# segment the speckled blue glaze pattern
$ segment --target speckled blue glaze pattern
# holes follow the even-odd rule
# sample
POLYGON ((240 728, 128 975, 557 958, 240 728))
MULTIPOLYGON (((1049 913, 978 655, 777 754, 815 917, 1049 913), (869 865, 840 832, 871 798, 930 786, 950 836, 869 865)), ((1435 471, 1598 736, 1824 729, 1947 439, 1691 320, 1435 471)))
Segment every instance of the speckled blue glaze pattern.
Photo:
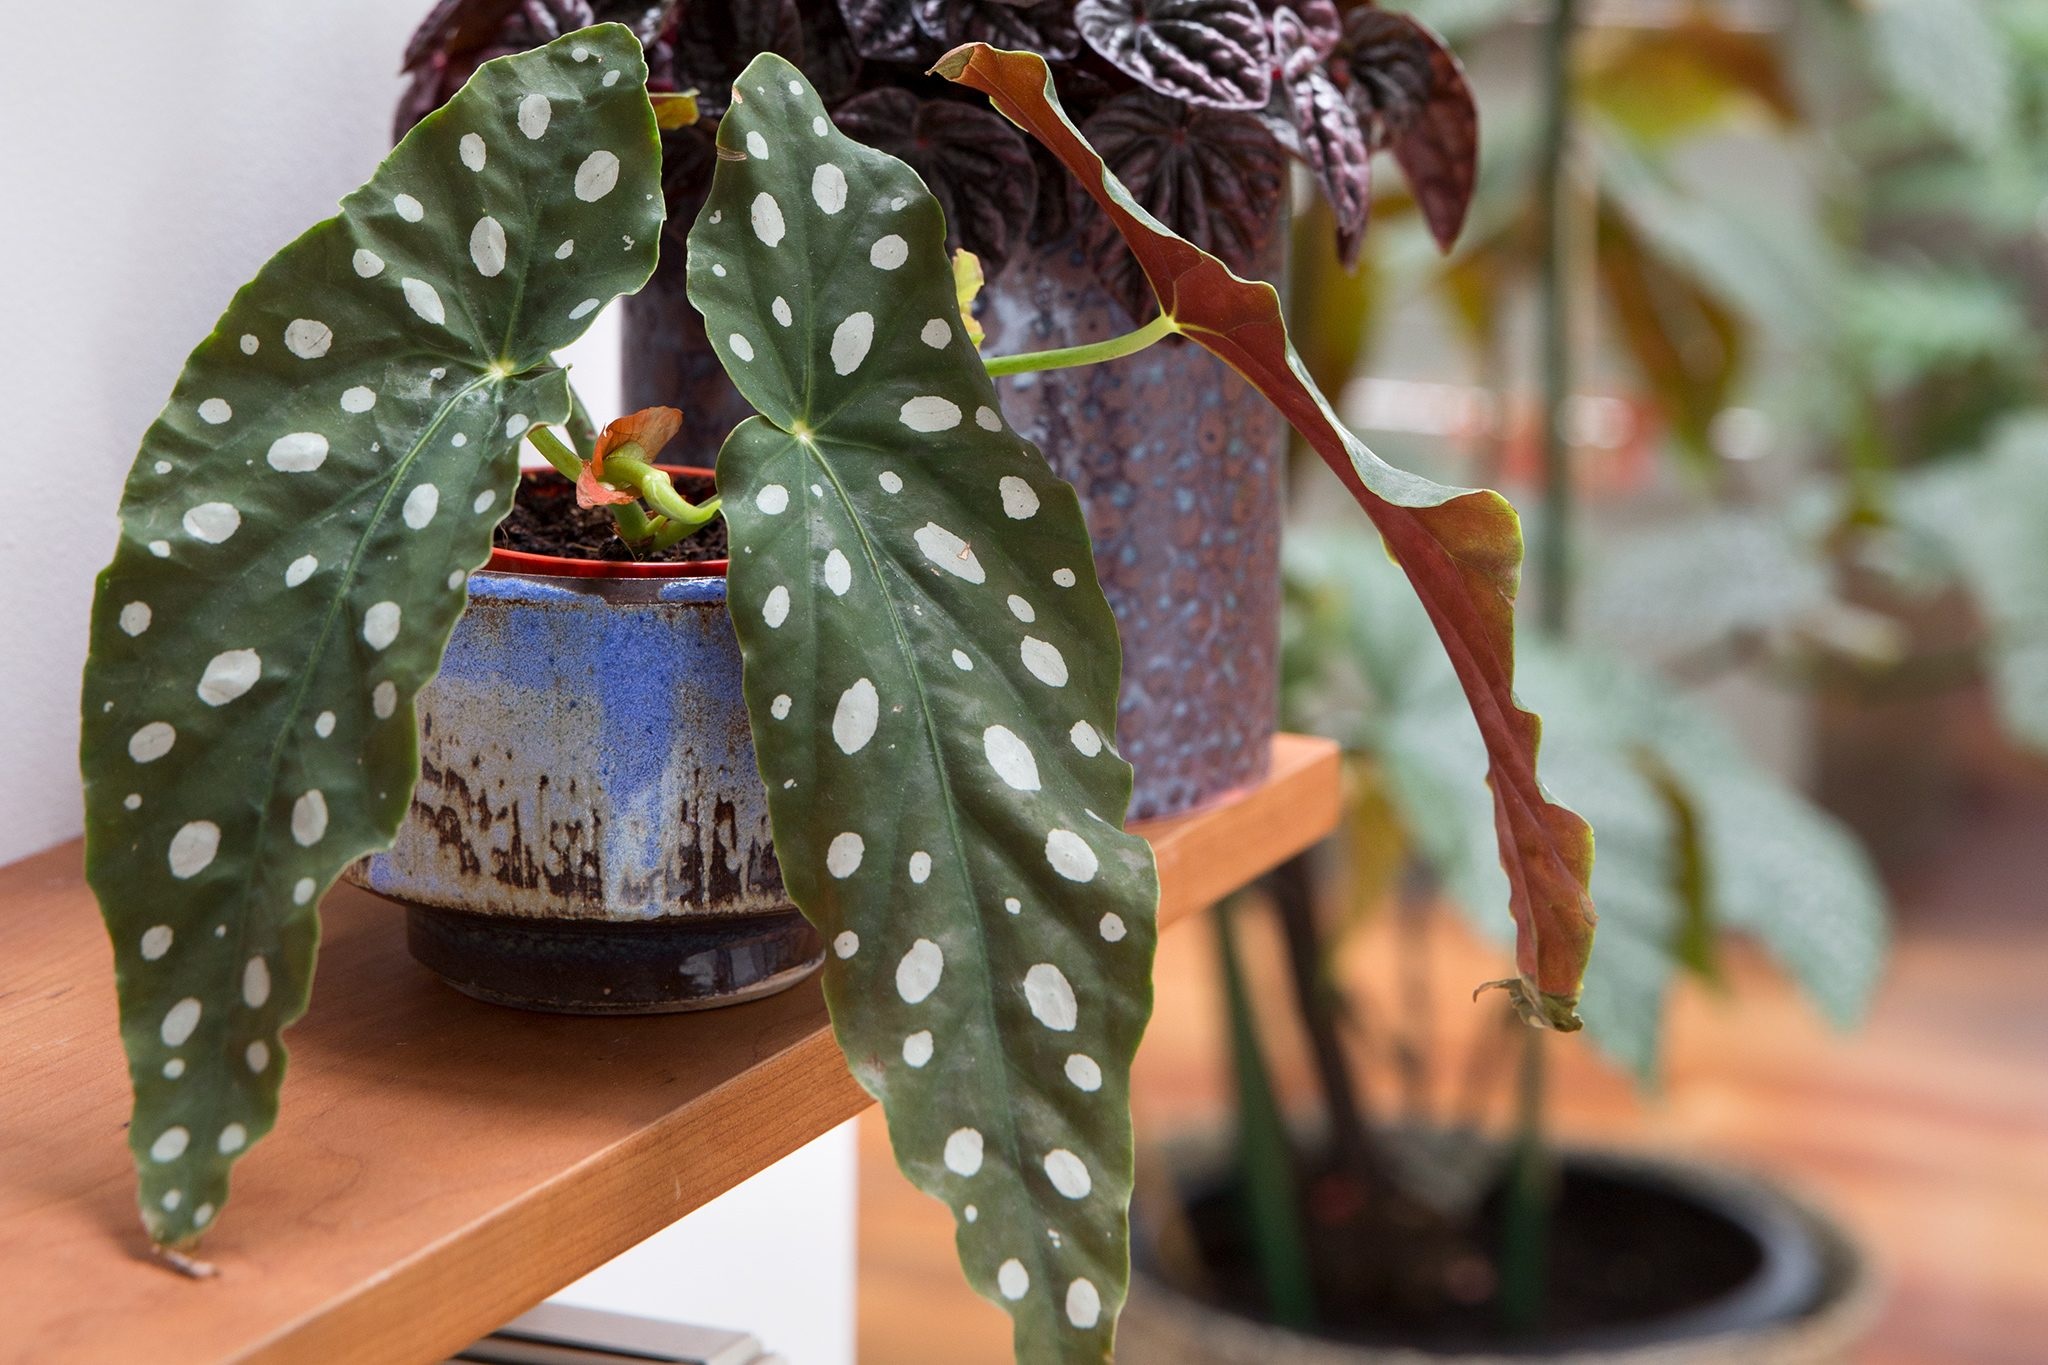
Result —
POLYGON ((476 573, 439 676, 418 698, 423 770, 407 818, 392 848, 357 864, 350 876, 364 887, 408 904, 496 916, 625 922, 777 912, 791 908, 772 851, 765 791, 759 779, 741 687, 741 658, 726 607, 724 578, 575 579, 476 573))
MULTIPOLYGON (((1118 747, 1137 772, 1131 818, 1153 818, 1187 811, 1264 776, 1276 725, 1280 595, 1281 480, 1287 427, 1272 406, 1224 364, 1195 345, 1174 340, 1107 364, 1014 376, 999 382, 1006 416, 1079 491, 1093 540, 1098 572, 1119 624, 1125 659, 1118 722, 1118 747)), ((1093 342, 1138 325, 1100 285, 1079 248, 1067 241, 1015 257, 984 294, 985 354, 997 355, 1093 342)))

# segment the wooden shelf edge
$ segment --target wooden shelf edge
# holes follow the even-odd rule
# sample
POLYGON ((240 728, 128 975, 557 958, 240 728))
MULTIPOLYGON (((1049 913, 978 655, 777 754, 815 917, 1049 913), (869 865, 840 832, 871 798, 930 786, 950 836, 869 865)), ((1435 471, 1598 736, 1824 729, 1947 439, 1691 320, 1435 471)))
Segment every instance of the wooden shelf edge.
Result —
MULTIPOLYGON (((285 1122, 238 1176, 238 1213, 215 1237, 227 1275, 199 1285, 181 1282, 142 1261, 120 1128, 127 1102, 103 938, 73 845, 0 870, 0 900, 19 901, 20 918, 0 925, 0 958, 32 968, 16 993, 0 997, 0 1144, 16 1138, 51 1155, 53 1170, 0 1172, 0 1225, 12 1234, 0 1264, 30 1316, 0 1336, 0 1360, 151 1358, 160 1361, 435 1363, 869 1106, 832 1039, 816 981, 752 1006, 663 1020, 594 1021, 520 1015, 462 1000, 412 969, 387 907, 342 889, 322 909, 330 930, 312 1010, 288 1037, 295 1063, 284 1100, 285 1122), (493 1146, 472 1163, 424 1153, 412 1170, 388 1146, 467 1138, 472 1129, 493 1146), (490 1125, 533 1123, 552 1165, 542 1169, 490 1125), (564 1090, 600 1113, 579 1113, 566 1136, 543 1130, 564 1090), (36 1102, 48 1090, 68 1096, 56 1106, 36 1102), (674 1103, 649 1092, 678 1086, 674 1103)), ((1327 741, 1281 735, 1266 780, 1206 811, 1134 827, 1153 844, 1162 882, 1161 927, 1179 922, 1327 835, 1339 816, 1338 750, 1327 741)))

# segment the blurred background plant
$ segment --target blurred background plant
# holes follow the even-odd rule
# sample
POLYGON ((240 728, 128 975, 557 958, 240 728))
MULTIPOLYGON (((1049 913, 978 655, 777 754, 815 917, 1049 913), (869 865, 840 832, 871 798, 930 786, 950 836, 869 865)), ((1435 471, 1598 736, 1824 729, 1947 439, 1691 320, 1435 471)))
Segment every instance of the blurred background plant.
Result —
MULTIPOLYGON (((1532 542, 1518 692, 1545 720, 1546 783, 1598 831, 1593 890, 1603 918, 1582 1005, 1591 1039, 1615 1061, 1654 1086, 1668 995, 1682 978, 1725 990, 1723 935, 1750 937, 1839 1025, 1856 1022, 1879 981, 1888 935, 1879 861, 1894 867, 1935 836, 1963 731, 1955 701, 1987 690, 2007 746, 2048 751, 2048 404, 2040 339, 2048 302, 2048 5, 2035 0, 1415 0, 1467 64, 1484 128, 1477 193, 1459 248, 1440 258, 1398 194, 1383 194, 1356 273, 1336 260, 1322 206, 1298 194, 1289 310, 1308 368, 1389 458, 1455 482, 1503 487, 1526 512, 1532 542)), ((1402 1156, 1408 1126, 1433 1121, 1416 1068, 1445 1065, 1414 1001, 1348 996, 1332 968, 1350 937, 1391 917, 1396 953, 1422 952, 1418 923, 1447 901, 1487 934, 1504 897, 1476 733, 1380 546, 1322 521, 1329 498, 1312 460, 1296 459, 1284 661, 1284 723, 1339 739, 1350 753, 1351 815, 1344 837, 1269 881, 1328 1124, 1328 1156, 1289 1156, 1256 1044, 1255 1003, 1225 951, 1248 1222, 1273 1316, 1307 1326, 1316 1296, 1302 1240, 1336 1200, 1362 1210, 1381 1197, 1449 1210, 1498 1182, 1509 1208, 1484 1253, 1501 1275, 1495 1307, 1512 1325, 1541 1293, 1544 1187, 1542 1038, 1524 1050, 1509 1143, 1478 1145, 1462 1179, 1438 1136, 1427 1161, 1402 1156), (1327 1170, 1358 1177, 1333 1197, 1327 1170)))

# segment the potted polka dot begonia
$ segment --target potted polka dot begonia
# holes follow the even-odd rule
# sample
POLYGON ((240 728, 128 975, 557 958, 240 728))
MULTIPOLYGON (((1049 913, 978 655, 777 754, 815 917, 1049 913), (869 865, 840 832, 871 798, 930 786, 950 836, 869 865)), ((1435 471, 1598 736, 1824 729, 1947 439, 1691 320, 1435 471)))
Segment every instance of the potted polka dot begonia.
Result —
MULTIPOLYGON (((786 891, 828 945, 824 989, 854 1076, 881 1100, 904 1172, 955 1211, 967 1278, 1013 1315, 1020 1360, 1107 1360, 1128 1274, 1129 1065, 1150 1008, 1157 885, 1147 845, 1122 830, 1132 775, 1111 746, 1119 652, 1075 494, 1004 420, 992 375, 1103 360, 1174 333, 1214 351, 1267 396, 1342 477, 1414 584, 1452 655, 1488 742, 1495 813, 1519 936, 1517 1002, 1534 1022, 1569 1029, 1591 934, 1589 830, 1535 781, 1536 720, 1512 700, 1512 602, 1522 547, 1514 513, 1497 495, 1444 488, 1384 465, 1341 427, 1294 359, 1270 287, 1244 282, 1140 211, 1061 113, 1040 58, 969 45, 938 65, 1043 143, 1118 227, 1159 300, 1158 319, 1101 346, 983 360, 962 322, 940 206, 905 163, 841 136, 797 68, 764 54, 733 85, 712 192, 688 236, 690 293, 736 386, 755 410, 722 444, 715 508, 652 471, 646 416, 615 430, 602 463, 538 441, 642 549, 718 514, 731 544, 725 593, 744 666, 744 703, 786 891)), ((416 711, 520 481, 519 450, 536 428, 573 427, 574 397, 554 356, 605 302, 647 281, 663 224, 657 120, 639 44, 627 28, 604 24, 481 66, 455 98, 412 130, 368 183, 264 266, 195 351, 137 458, 123 499, 121 544, 99 583, 84 689, 88 872, 112 937, 135 1106, 130 1134, 148 1235, 166 1251, 188 1253, 225 1206, 231 1167, 275 1122, 287 1027, 307 1006, 321 895, 347 866, 393 840, 420 774, 416 711)))

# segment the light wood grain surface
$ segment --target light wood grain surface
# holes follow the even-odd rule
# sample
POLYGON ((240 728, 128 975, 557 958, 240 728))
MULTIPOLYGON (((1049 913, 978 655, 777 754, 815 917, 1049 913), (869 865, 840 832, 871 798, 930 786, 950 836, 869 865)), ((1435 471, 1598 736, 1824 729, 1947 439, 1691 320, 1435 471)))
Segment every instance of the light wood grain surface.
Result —
MULTIPOLYGON (((1552 1108, 1563 1134, 1741 1163, 1788 1182, 1844 1219, 1874 1254, 1886 1290, 1882 1321, 1855 1358, 1862 1365, 2029 1365, 2048 1360, 2048 842, 2048 783, 1976 800, 1936 856, 1897 883, 1898 939, 1890 970, 1866 1026, 1847 1035, 1828 1028, 1756 954, 1736 953, 1728 992, 1681 989, 1670 1017, 1668 1068, 1661 1093, 1639 1092, 1580 1037, 1554 1040, 1552 1108)), ((1008 1318, 967 1290, 952 1265, 951 1224, 944 1208, 896 1180, 879 1123, 861 1121, 860 1358, 875 1365, 1008 1365, 1008 1318)), ((1155 1017, 1139 1056, 1133 1094, 1140 1150, 1166 1133, 1218 1121, 1229 1085, 1213 931, 1196 923, 1161 942, 1155 1017)), ((1505 970, 1500 954, 1449 913, 1437 917, 1427 937, 1433 1035, 1446 1060, 1497 1025, 1498 1008, 1473 1006, 1469 988, 1505 970)), ((1278 1084, 1297 1103, 1313 1094, 1267 917, 1247 916, 1245 937, 1278 1084)), ((1367 1027, 1383 1030, 1398 996, 1393 935, 1380 925, 1351 946, 1344 971, 1375 1008, 1367 1027)), ((1372 1096, 1383 1114, 1400 1106, 1384 1088, 1372 1096)))
MULTIPOLYGON (((407 956, 400 914, 360 892, 340 887, 322 905, 324 945, 310 1013, 286 1035, 291 1057, 279 1129, 238 1167, 233 1205, 201 1251, 220 1275, 188 1281, 152 1260, 136 1219, 124 1132, 129 1100, 116 1029, 110 953, 73 844, 0 870, 0 1360, 27 1365, 259 1361, 390 1365, 437 1361, 867 1106, 832 1041, 815 981, 769 1000, 709 1013, 633 1019, 577 1019, 521 1013, 475 1002, 441 985, 407 956)), ((1337 818, 1337 763, 1332 745, 1283 736, 1269 781, 1204 813, 1143 828, 1161 863, 1164 919, 1181 918, 1318 838, 1337 818)))

